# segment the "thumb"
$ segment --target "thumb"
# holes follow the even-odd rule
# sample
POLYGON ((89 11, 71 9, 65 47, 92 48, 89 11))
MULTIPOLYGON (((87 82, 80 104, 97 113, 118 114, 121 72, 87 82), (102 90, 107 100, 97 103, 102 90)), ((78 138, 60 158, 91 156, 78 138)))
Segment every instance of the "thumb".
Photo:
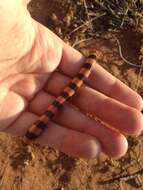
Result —
POLYGON ((19 22, 19 20, 23 17, 25 10, 23 2, 23 0, 3 0, 5 1, 0 0, 0 29, 1 33, 0 34, 4 33, 2 32, 10 31, 17 22, 19 22))
POLYGON ((24 4, 24 2, 29 2, 29 0, 3 0, 5 1, 0 0, 0 61, 4 62, 6 60, 13 60, 13 59, 17 60, 25 54, 31 47, 33 43, 35 36, 35 29, 29 12, 24 4))
POLYGON ((27 5, 31 0, 26 0, 27 5))

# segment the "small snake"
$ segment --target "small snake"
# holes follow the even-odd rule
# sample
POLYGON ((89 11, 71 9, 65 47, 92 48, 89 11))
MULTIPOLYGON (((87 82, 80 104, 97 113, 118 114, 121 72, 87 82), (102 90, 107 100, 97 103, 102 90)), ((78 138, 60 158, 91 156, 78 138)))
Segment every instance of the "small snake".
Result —
POLYGON ((78 73, 65 88, 61 94, 61 95, 56 98, 55 99, 48 107, 45 113, 35 122, 33 124, 28 130, 25 135, 24 138, 26 140, 25 142, 29 144, 30 142, 34 140, 41 135, 44 130, 47 126, 48 122, 55 116, 59 109, 61 109, 64 103, 75 94, 76 90, 80 88, 85 78, 89 77, 89 76, 91 72, 92 65, 96 63, 96 57, 93 53, 93 55, 88 56, 85 61, 85 62, 78 73))

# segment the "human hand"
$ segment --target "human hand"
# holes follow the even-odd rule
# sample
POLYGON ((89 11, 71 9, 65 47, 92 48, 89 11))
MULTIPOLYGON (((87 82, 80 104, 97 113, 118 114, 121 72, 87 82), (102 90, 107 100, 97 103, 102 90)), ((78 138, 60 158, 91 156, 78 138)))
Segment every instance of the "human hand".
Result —
MULTIPOLYGON (((66 44, 53 33, 49 30, 31 18, 26 8, 26 4, 24 0, 14 0, 10 1, 6 0, 0 5, 0 19, 1 23, 0 30, 0 76, 1 80, 0 91, 0 101, 1 105, 0 122, 0 129, 5 132, 17 135, 23 136, 31 125, 37 120, 39 116, 43 114, 56 95, 57 97, 71 79, 78 72, 84 61, 83 55, 71 47, 66 44), (62 72, 55 71, 58 67, 62 72), (3 15, 7 13, 7 18, 3 15), (8 12, 6 7, 9 7, 8 12)), ((66 103, 62 109, 53 120, 48 125, 46 131, 35 141, 42 144, 51 146, 69 155, 88 158, 94 158, 98 153, 99 149, 111 157, 119 157, 126 153, 128 144, 124 134, 138 135, 143 130, 143 117, 140 111, 143 107, 143 101, 139 95, 113 76, 103 69, 100 65, 96 64, 92 70, 91 74, 85 85, 78 90, 75 96, 71 99, 70 103, 66 103), (85 113, 89 113, 100 119, 112 127, 112 129, 86 116, 85 113), (73 107, 73 105, 79 108, 78 110, 73 107)))

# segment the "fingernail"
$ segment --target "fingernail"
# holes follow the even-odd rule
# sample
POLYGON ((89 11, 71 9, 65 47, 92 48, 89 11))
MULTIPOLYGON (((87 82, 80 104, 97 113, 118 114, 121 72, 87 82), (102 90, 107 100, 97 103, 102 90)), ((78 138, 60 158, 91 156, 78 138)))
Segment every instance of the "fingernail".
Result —
POLYGON ((102 149, 101 146, 100 142, 95 138, 93 136, 90 140, 89 138, 89 141, 85 142, 85 145, 84 143, 82 144, 84 149, 84 158, 89 159, 94 159, 98 158, 100 154, 102 149))
POLYGON ((91 158, 92 159, 98 158, 102 150, 100 142, 96 139, 94 139, 94 146, 93 151, 91 155, 92 155, 91 158))

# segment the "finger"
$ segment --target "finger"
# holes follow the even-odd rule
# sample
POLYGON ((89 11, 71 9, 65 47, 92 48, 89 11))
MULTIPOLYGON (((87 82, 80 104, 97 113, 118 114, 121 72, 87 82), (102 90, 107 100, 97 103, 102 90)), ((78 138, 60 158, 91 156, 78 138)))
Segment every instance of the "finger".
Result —
MULTIPOLYGON (((120 101, 126 104, 139 110, 141 110, 143 107, 143 101, 140 95, 138 94, 123 83, 113 76, 99 65, 100 64, 95 64, 93 67, 92 72, 87 81, 87 84, 98 91, 99 91, 110 97, 120 101)), ((63 51, 62 62, 61 60, 60 68, 65 74, 71 77, 76 76, 74 75, 78 72, 84 61, 84 59, 83 55, 71 47, 66 44, 64 44, 63 51)))
POLYGON ((1 106, 0 113, 0 131, 2 131, 11 125, 20 115, 26 107, 27 105, 27 101, 23 98, 17 94, 11 91, 9 91, 3 102, 1 106))
POLYGON ((28 100, 28 101, 32 99, 38 91, 42 89, 49 77, 49 74, 45 73, 47 74, 41 73, 43 74, 21 74, 15 75, 8 77, 5 81, 5 83, 7 83, 10 90, 22 96, 28 100))
MULTIPOLYGON (((100 123, 86 116, 82 113, 72 107, 68 104, 67 103, 57 115, 54 119, 54 121, 58 124, 77 131, 94 136, 98 139, 102 146, 102 151, 112 157, 119 157, 123 155, 124 155, 127 150, 127 141, 125 137, 118 132, 113 130, 113 129, 108 128, 100 123)), ((31 103, 30 107, 29 107, 32 112, 35 113, 40 116, 41 115, 45 112, 48 106, 49 105, 50 105, 54 98, 50 95, 43 91, 39 93, 31 103)))
MULTIPOLYGON (((99 118, 106 123, 116 128, 125 133, 130 134, 134 134, 139 135, 143 128, 143 117, 141 113, 137 110, 133 108, 121 103, 98 92, 87 86, 82 86, 77 92, 71 100, 71 102, 84 112, 90 113, 91 114, 99 118)), ((55 96, 59 95, 70 80, 69 78, 64 75, 61 74, 56 72, 52 76, 45 87, 45 90, 55 96)))
MULTIPOLYGON (((35 142, 37 142, 43 145, 48 145, 57 149, 69 155, 81 157, 89 159, 94 158, 100 153, 101 147, 99 143, 96 139, 96 138, 79 132, 68 129, 52 122, 49 122, 47 128, 35 142)), ((7 133, 11 133, 15 135, 24 135, 28 129, 38 118, 36 115, 29 112, 26 112, 22 114, 22 115, 11 127, 6 130, 7 133)))
POLYGON ((1 84, 0 82, 0 103, 1 107, 0 105, 1 108, 2 104, 8 93, 8 87, 7 83, 2 82, 1 84))

